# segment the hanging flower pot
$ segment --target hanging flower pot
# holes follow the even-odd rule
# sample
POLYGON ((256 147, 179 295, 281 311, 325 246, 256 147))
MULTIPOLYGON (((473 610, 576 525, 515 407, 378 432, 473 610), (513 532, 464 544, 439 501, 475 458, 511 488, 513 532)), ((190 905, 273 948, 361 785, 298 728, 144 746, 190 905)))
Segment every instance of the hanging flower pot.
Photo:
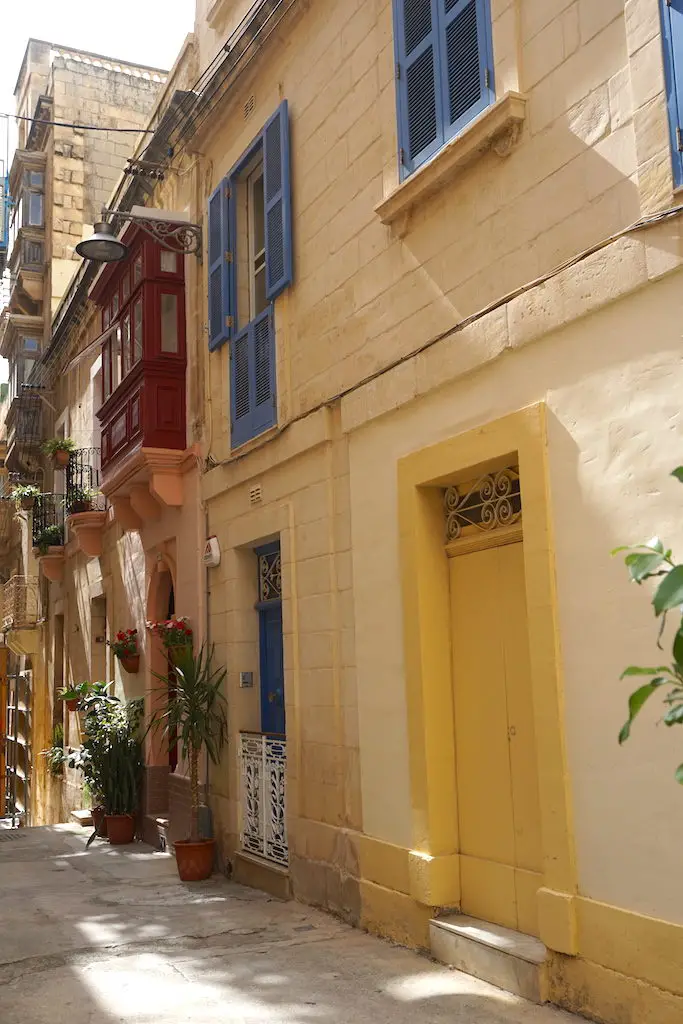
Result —
POLYGON ((36 500, 40 495, 40 489, 34 486, 29 484, 27 485, 18 485, 14 487, 11 493, 11 498, 13 498, 21 510, 28 512, 33 510, 36 500))
POLYGON ((116 638, 109 645, 115 655, 119 660, 124 670, 129 673, 134 674, 139 671, 140 657, 140 653, 138 647, 138 633, 136 629, 129 629, 124 631, 120 631, 116 634, 116 638))
POLYGON ((60 449, 55 451, 52 458, 55 468, 66 468, 69 462, 70 454, 67 450, 60 449))
POLYGON ((148 621, 147 626, 151 633, 160 638, 170 660, 175 664, 187 654, 191 654, 193 647, 193 631, 186 617, 174 617, 168 620, 156 622, 148 621))
POLYGON ((78 708, 79 700, 78 698, 69 699, 65 700, 66 707, 69 712, 76 712, 78 708))
POLYGON ((71 453, 76 449, 75 443, 69 438, 54 438, 45 442, 42 447, 43 452, 51 458, 54 468, 63 469, 67 467, 69 463, 71 453))
POLYGON ((119 657, 120 662, 124 670, 130 674, 134 674, 138 673, 140 664, 140 654, 124 654, 119 657))
POLYGON ((24 511, 30 511, 33 509, 35 502, 35 498, 31 497, 25 497, 20 499, 20 508, 24 511))

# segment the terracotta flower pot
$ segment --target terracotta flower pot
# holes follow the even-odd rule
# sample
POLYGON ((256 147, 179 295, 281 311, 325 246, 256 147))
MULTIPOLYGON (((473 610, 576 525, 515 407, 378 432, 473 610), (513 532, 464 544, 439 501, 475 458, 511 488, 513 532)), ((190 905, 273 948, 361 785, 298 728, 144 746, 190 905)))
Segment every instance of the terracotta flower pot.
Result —
POLYGON ((214 863, 215 843, 214 839, 195 841, 187 840, 179 841, 174 844, 174 848, 179 876, 182 881, 197 881, 204 880, 210 877, 213 871, 214 863))
POLYGON ((31 511, 34 507, 35 501, 35 497, 25 497, 20 499, 20 508, 24 511, 31 511))
POLYGON ((129 654, 127 655, 121 655, 119 658, 121 664, 125 671, 129 673, 134 674, 139 671, 140 661, 140 654, 129 654))
POLYGON ((67 468, 70 458, 70 451, 59 449, 53 453, 53 463, 56 468, 67 468))
POLYGON ((77 711, 79 702, 79 698, 73 698, 65 700, 66 707, 69 712, 73 712, 77 711))
POLYGON ((107 823, 106 821, 105 808, 100 805, 92 808, 91 812, 94 826, 98 837, 105 838, 107 837, 107 823))
POLYGON ((184 654, 192 651, 192 646, 188 643, 183 645, 171 645, 167 647, 169 659, 176 665, 180 659, 181 660, 184 654))
POLYGON ((123 845, 133 843, 135 834, 135 819, 133 815, 112 815, 106 814, 105 819, 106 829, 109 840, 112 845, 123 845))

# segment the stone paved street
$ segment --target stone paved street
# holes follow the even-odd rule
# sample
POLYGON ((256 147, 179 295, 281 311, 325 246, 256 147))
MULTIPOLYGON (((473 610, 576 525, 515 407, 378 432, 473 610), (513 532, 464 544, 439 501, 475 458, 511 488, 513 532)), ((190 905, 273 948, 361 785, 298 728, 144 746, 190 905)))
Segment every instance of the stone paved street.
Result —
POLYGON ((218 878, 190 886, 179 883, 172 857, 141 845, 116 849, 99 842, 86 852, 87 832, 74 825, 0 832, 0 1019, 3 1024, 129 1024, 187 1024, 296 1022, 300 1024, 364 1022, 400 1024, 451 1022, 470 1024, 569 1024, 577 1019, 556 1010, 530 1005, 482 982, 438 966, 420 956, 350 928, 328 916, 294 902, 282 902, 218 878))

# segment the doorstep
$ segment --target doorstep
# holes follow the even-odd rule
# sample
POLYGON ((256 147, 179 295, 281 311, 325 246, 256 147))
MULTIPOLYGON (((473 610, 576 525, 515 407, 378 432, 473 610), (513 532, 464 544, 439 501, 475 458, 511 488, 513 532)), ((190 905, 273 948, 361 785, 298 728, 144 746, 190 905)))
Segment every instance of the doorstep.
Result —
POLYGON ((431 954, 441 962, 535 1003, 545 1003, 548 997, 547 950, 540 939, 487 922, 458 914, 429 921, 431 954))

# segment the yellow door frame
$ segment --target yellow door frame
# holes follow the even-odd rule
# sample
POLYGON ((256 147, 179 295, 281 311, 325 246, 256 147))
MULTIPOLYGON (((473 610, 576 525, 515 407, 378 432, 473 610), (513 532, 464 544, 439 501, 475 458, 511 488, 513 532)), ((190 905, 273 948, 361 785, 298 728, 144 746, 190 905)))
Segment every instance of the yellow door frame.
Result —
POLYGON ((459 847, 451 669, 449 576, 442 491, 447 485, 471 479, 473 475, 517 463, 520 472, 523 504, 524 552, 534 715, 536 729, 543 860, 543 886, 538 895, 540 936, 549 948, 569 954, 576 953, 575 898, 577 887, 573 830, 563 724, 564 719, 547 462, 546 408, 540 403, 407 456, 398 463, 399 517, 413 833, 413 849, 410 854, 411 895, 425 906, 460 906, 459 847))

